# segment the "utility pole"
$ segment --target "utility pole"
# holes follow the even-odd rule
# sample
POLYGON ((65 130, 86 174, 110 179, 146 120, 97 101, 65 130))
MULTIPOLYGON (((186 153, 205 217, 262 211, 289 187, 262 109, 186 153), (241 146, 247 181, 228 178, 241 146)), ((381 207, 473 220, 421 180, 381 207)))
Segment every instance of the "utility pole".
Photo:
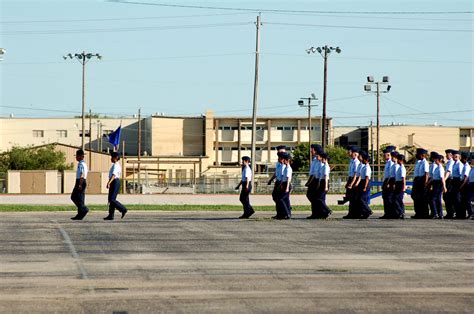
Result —
POLYGON ((140 163, 141 159, 141 108, 139 108, 138 111, 138 150, 137 154, 138 162, 138 168, 137 183, 139 191, 140 191, 141 176, 140 171, 141 173, 141 167, 140 163))
POLYGON ((322 131, 321 139, 321 143, 323 150, 328 143, 328 138, 327 115, 326 105, 327 99, 327 67, 328 57, 331 52, 334 51, 339 54, 342 50, 338 47, 334 47, 326 45, 321 47, 312 47, 306 50, 307 54, 318 52, 322 57, 324 61, 324 76, 323 99, 322 126, 321 133, 322 131))
POLYGON ((383 76, 382 81, 375 82, 373 76, 367 76, 367 82, 364 86, 364 90, 367 92, 374 93, 376 94, 377 101, 376 116, 376 158, 375 158, 377 165, 377 173, 380 174, 380 115, 380 93, 387 93, 391 90, 391 85, 388 85, 389 81, 389 76, 383 76), (381 90, 381 85, 387 85, 386 90, 381 90), (372 85, 375 85, 376 87, 375 91, 372 91, 372 85))
POLYGON ((308 111, 308 132, 309 152, 309 165, 311 166, 312 161, 311 150, 312 137, 311 135, 312 131, 311 114, 311 107, 313 106, 317 106, 311 104, 311 100, 317 100, 314 93, 313 94, 312 92, 311 97, 302 98, 298 101, 298 105, 301 107, 307 107, 308 111), (307 101, 307 105, 304 104, 305 99, 307 101))
POLYGON ((64 60, 68 59, 76 59, 81 63, 82 67, 82 117, 81 115, 82 121, 82 130, 81 149, 83 149, 84 151, 85 145, 85 90, 85 78, 86 64, 91 58, 96 57, 99 61, 100 59, 101 61, 102 57, 99 53, 94 54, 83 51, 82 53, 76 53, 74 54, 70 53, 66 55, 62 56, 64 60))
POLYGON ((92 156, 91 158, 92 152, 91 144, 92 130, 92 116, 91 109, 89 109, 89 146, 89 166, 91 170, 92 168, 92 156))
POLYGON ((100 120, 97 120, 97 136, 96 149, 99 153, 100 150, 99 149, 99 143, 101 135, 100 132, 100 120))
POLYGON ((252 172, 255 179, 256 171, 256 135, 257 127, 256 129, 257 119, 258 93, 259 69, 259 61, 260 39, 260 34, 261 18, 260 13, 257 17, 256 26, 256 43, 255 62, 255 66, 254 89, 253 103, 252 120, 252 128, 251 151, 251 162, 252 172))

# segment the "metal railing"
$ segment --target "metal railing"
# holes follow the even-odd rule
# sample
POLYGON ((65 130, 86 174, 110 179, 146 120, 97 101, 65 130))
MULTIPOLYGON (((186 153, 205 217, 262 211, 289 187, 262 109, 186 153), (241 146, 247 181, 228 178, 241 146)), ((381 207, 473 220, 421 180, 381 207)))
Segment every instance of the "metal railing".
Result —
MULTIPOLYGON (((241 180, 240 176, 232 175, 216 175, 212 176, 207 176, 199 178, 179 178, 155 180, 150 179, 142 183, 139 188, 136 181, 127 180, 126 184, 126 188, 127 193, 185 193, 208 194, 226 194, 239 193, 235 188, 241 180)), ((347 171, 335 171, 330 173, 329 193, 336 194, 341 194, 345 192, 345 186, 347 179, 347 171)), ((268 185, 269 175, 257 175, 253 182, 253 192, 259 194, 271 194, 274 184, 268 185)), ((302 194, 306 193, 307 188, 305 187, 308 177, 308 173, 293 173, 292 183, 293 193, 302 194)), ((380 186, 372 186, 372 193, 380 191, 380 186)), ((377 173, 372 173, 374 180, 377 180, 377 173)), ((380 173, 380 179, 384 176, 380 173)))

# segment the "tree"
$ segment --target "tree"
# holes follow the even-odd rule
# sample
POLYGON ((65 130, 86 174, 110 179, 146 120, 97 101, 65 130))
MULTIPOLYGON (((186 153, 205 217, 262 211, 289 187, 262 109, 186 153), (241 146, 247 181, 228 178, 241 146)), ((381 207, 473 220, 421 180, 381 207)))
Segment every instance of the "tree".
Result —
MULTIPOLYGON (((303 172, 309 171, 309 143, 302 143, 297 146, 293 152, 293 160, 292 167, 294 171, 303 172)), ((328 154, 329 160, 330 165, 344 165, 348 163, 348 158, 346 150, 342 147, 336 146, 326 146, 326 153, 328 154)), ((333 170, 340 171, 346 168, 343 166, 336 166, 333 170)))
POLYGON ((36 148, 32 147, 14 147, 10 150, 1 154, 0 155, 0 172, 5 172, 9 170, 56 170, 60 171, 74 168, 72 164, 67 164, 66 162, 65 153, 54 150, 54 145, 48 145, 36 148))

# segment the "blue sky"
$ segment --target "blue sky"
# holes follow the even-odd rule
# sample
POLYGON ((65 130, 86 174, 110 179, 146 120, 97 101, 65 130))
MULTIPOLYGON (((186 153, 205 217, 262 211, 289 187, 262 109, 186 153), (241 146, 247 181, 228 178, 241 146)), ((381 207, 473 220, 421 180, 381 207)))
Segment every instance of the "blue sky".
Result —
MULTIPOLYGON (((210 108, 219 116, 235 115, 250 116, 252 111, 256 12, 168 7, 87 0, 79 1, 45 1, 1 0, 1 15, 0 46, 8 50, 1 64, 1 115, 30 116, 69 116, 80 112, 81 98, 81 65, 75 60, 62 60, 64 54, 84 51, 103 54, 103 61, 91 61, 87 66, 87 105, 92 111, 110 115, 132 115, 140 106, 145 115, 160 112, 169 115, 197 115, 210 108)), ((328 115, 334 118, 334 125, 366 125, 375 120, 376 95, 364 93, 363 87, 367 74, 379 79, 384 75, 390 75, 392 90, 381 98, 382 123, 461 125, 474 125, 473 100, 473 14, 417 14, 279 13, 262 12, 259 115, 270 116, 305 116, 306 112, 297 106, 297 99, 314 93, 322 100, 323 82, 323 60, 318 54, 306 55, 305 49, 326 44, 341 47, 343 53, 330 55, 328 66, 328 115)), ((469 0, 449 1, 234 1, 165 1, 144 0, 138 2, 299 11, 404 11, 431 12, 474 11, 473 2, 469 0)), ((320 113, 321 105, 313 110, 320 113)))

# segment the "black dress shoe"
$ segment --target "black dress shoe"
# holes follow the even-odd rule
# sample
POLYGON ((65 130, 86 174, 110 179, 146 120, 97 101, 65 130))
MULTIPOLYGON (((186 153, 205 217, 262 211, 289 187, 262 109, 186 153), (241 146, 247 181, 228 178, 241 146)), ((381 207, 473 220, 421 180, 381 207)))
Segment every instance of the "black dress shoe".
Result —
POLYGON ((348 215, 350 214, 347 215, 342 217, 344 219, 355 219, 357 218, 352 215, 348 215))
POLYGON ((104 218, 102 219, 104 220, 114 220, 114 217, 112 216, 108 216, 104 218))
POLYGON ((277 215, 273 216, 272 215, 271 219, 279 219, 279 216, 277 215))
POLYGON ((239 217, 237 218, 240 219, 246 219, 250 218, 246 215, 244 214, 239 217))
POLYGON ((307 219, 317 219, 319 218, 315 215, 311 215, 307 217, 305 218, 307 219))
POLYGON ((129 210, 124 210, 126 211, 123 211, 121 215, 121 219, 123 219, 126 214, 128 211, 129 210))
POLYGON ((379 219, 388 219, 388 216, 386 215, 382 215, 384 216, 379 217, 379 219))
POLYGON ((292 217, 288 216, 285 216, 280 219, 284 220, 288 220, 292 217))
POLYGON ((69 218, 72 220, 79 220, 82 218, 79 218, 79 215, 76 215, 76 216, 69 218))
POLYGON ((247 218, 249 218, 256 212, 254 211, 251 212, 247 214, 246 213, 247 218))

